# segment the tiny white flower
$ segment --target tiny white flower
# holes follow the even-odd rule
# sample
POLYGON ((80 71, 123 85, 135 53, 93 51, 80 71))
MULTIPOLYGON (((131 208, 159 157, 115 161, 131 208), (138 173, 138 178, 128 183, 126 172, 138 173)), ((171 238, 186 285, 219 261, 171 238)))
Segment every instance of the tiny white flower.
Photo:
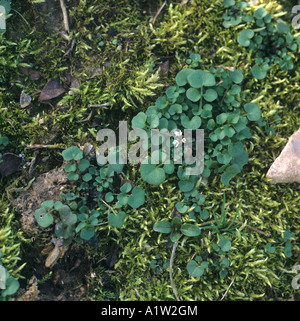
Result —
POLYGON ((177 147, 179 146, 179 141, 175 140, 174 139, 173 144, 176 148, 177 147))
POLYGON ((175 130, 174 135, 178 137, 178 136, 182 136, 182 134, 181 130, 175 130))
POLYGON ((182 138, 182 142, 185 143, 186 142, 186 138, 182 138))

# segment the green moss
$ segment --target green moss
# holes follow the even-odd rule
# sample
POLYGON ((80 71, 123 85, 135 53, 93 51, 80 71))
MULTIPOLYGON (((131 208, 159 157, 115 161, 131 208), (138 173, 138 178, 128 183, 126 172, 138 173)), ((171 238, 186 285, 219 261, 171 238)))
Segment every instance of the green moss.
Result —
MULTIPOLYGON (((249 162, 238 176, 231 181, 230 186, 221 185, 219 176, 211 177, 207 184, 200 188, 206 199, 202 207, 209 210, 211 221, 213 209, 220 214, 223 192, 230 210, 228 214, 232 219, 241 200, 241 211, 238 220, 261 231, 271 233, 269 237, 244 227, 231 237, 232 246, 228 276, 222 278, 213 263, 218 256, 211 250, 218 237, 205 229, 197 240, 184 238, 177 248, 174 261, 173 274, 179 297, 183 300, 220 300, 232 283, 225 299, 236 300, 270 299, 280 297, 291 298, 295 293, 291 285, 292 274, 288 273, 297 262, 299 231, 299 211, 300 200, 298 187, 293 184, 272 185, 265 179, 265 174, 286 143, 289 136, 299 128, 299 82, 300 78, 299 49, 294 58, 295 68, 289 72, 280 70, 276 65, 271 67, 266 78, 259 81, 252 78, 251 69, 255 60, 255 53, 248 52, 237 43, 237 36, 243 26, 223 29, 222 1, 192 0, 185 5, 177 6, 182 1, 173 1, 167 4, 152 26, 148 19, 154 16, 163 1, 156 2, 150 9, 145 7, 147 1, 129 1, 113 0, 107 6, 107 1, 81 0, 78 6, 70 10, 73 24, 70 36, 76 42, 70 51, 72 40, 68 41, 57 34, 49 35, 36 26, 30 31, 23 21, 18 39, 14 34, 16 22, 21 18, 15 14, 7 21, 10 32, 0 36, 0 68, 2 80, 0 84, 0 134, 8 137, 13 152, 25 152, 26 160, 31 161, 34 152, 24 149, 26 144, 45 143, 71 145, 94 141, 97 130, 104 127, 117 128, 119 120, 130 119, 140 111, 144 111, 172 84, 178 71, 187 66, 188 51, 200 54, 202 68, 221 65, 241 70, 245 77, 242 85, 244 90, 240 97, 241 102, 257 102, 267 126, 251 125, 252 138, 246 145, 249 156, 249 162), (53 101, 53 107, 38 102, 38 95, 49 78, 59 78, 64 84, 68 72, 77 78, 81 85, 76 95, 66 95, 53 101), (279 246, 273 255, 264 248, 268 242, 279 239, 287 228, 294 233, 292 258, 286 258, 279 246), (196 255, 207 255, 209 267, 199 279, 189 276, 186 266, 196 255), (43 75, 38 81, 32 81, 19 70, 22 65, 41 71, 43 75), (31 106, 20 110, 19 97, 22 90, 31 95, 33 99, 31 106), (158 68, 166 59, 170 62, 169 75, 162 75, 158 68), (91 114, 90 104, 109 104, 94 110, 91 120, 83 121, 91 114), (273 116, 281 117, 279 122, 273 116)), ((153 231, 154 222, 164 219, 170 219, 175 206, 183 197, 177 186, 177 179, 170 179, 159 187, 150 187, 141 180, 136 169, 131 167, 126 174, 137 186, 143 187, 146 192, 146 206, 138 210, 128 210, 125 228, 117 230, 107 225, 99 226, 98 233, 100 247, 92 253, 97 259, 105 254, 101 247, 113 240, 120 245, 118 261, 110 278, 110 284, 107 288, 95 279, 90 285, 99 291, 98 300, 118 295, 119 300, 175 300, 167 270, 158 275, 150 268, 150 263, 159 253, 163 261, 170 259, 171 245, 166 237, 153 231)), ((0 250, 4 255, 3 262, 13 276, 19 277, 22 266, 19 262, 21 237, 14 213, 5 209, 9 206, 3 199, 0 203, 0 250)), ((26 1, 16 7, 28 21, 32 20, 35 9, 26 1)), ((59 150, 50 150, 50 154, 57 165, 62 159, 59 150)), ((11 183, 8 179, 2 183, 3 190, 11 183)), ((188 215, 182 215, 185 222, 191 221, 188 215)), ((107 273, 106 269, 102 267, 98 272, 107 273)), ((198 219, 200 225, 205 221, 198 219)), ((43 157, 49 152, 42 152, 43 157)))
POLYGON ((21 260, 20 255, 21 248, 21 244, 24 239, 21 232, 18 231, 19 228, 14 220, 15 220, 15 215, 13 211, 9 207, 8 203, 6 202, 3 197, 0 200, 0 252, 2 252, 2 263, 10 274, 12 276, 16 278, 21 278, 21 272, 26 263, 20 263, 21 260))

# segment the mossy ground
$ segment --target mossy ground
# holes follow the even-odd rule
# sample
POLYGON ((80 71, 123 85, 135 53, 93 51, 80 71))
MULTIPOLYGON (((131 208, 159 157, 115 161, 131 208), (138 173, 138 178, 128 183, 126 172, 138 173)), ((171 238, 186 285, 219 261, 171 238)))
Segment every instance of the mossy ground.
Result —
MULTIPOLYGON (((300 66, 299 56, 295 56, 295 69, 289 72, 272 67, 264 80, 258 81, 253 78, 250 67, 256 57, 239 46, 237 42, 238 28, 224 29, 222 25, 222 1, 192 0, 185 4, 180 1, 170 1, 157 18, 153 26, 149 26, 149 18, 154 16, 163 1, 112 1, 80 0, 71 2, 74 6, 69 11, 71 19, 71 38, 76 40, 75 46, 66 54, 72 45, 59 34, 48 34, 43 29, 43 21, 36 8, 28 1, 17 1, 13 8, 21 13, 24 19, 14 12, 7 22, 7 31, 0 39, 0 67, 1 71, 0 96, 0 133, 10 139, 10 151, 24 154, 26 162, 30 162, 34 154, 33 150, 25 149, 25 145, 44 143, 68 146, 94 142, 97 131, 104 127, 117 128, 119 120, 129 120, 140 111, 144 111, 173 83, 176 73, 187 65, 188 51, 200 54, 203 68, 220 65, 236 68, 243 72, 245 78, 243 82, 244 96, 248 101, 255 100, 261 109, 263 117, 274 130, 270 133, 256 125, 251 128, 252 137, 246 144, 249 155, 249 163, 239 175, 231 181, 230 186, 220 184, 220 176, 209 179, 208 184, 201 187, 206 199, 202 207, 220 213, 224 191, 226 196, 226 204, 230 206, 229 214, 232 218, 241 200, 243 200, 238 220, 272 235, 267 237, 245 227, 232 238, 231 263, 227 277, 221 278, 215 268, 208 269, 201 278, 193 278, 187 273, 186 264, 196 255, 203 254, 213 246, 213 235, 205 232, 198 245, 191 239, 185 239, 177 248, 174 261, 173 274, 179 297, 183 300, 220 300, 234 278, 232 285, 226 296, 227 300, 269 300, 281 298, 288 299, 295 297, 297 291, 290 286, 294 274, 290 273, 294 265, 299 264, 299 216, 300 200, 299 187, 295 184, 270 184, 265 177, 267 170, 283 148, 289 136, 300 128, 299 106, 300 100, 299 92, 300 66), (38 94, 49 78, 59 78, 63 82, 69 72, 81 83, 78 93, 51 101, 52 106, 38 102, 38 94), (267 242, 279 239, 287 228, 294 233, 292 258, 286 258, 279 246, 273 255, 264 250, 267 242), (33 81, 20 70, 23 63, 42 73, 40 79, 33 81), (22 89, 34 99, 29 107, 20 110, 19 97, 22 89), (105 107, 95 109, 90 120, 84 121, 92 111, 89 105, 108 103, 105 107), (169 60, 169 71, 163 74, 157 67, 169 60), (273 115, 280 115, 280 123, 274 122, 273 115)), ((127 175, 147 191, 147 202, 144 208, 130 211, 124 228, 118 230, 108 227, 101 227, 98 231, 98 248, 84 248, 91 259, 93 277, 87 274, 88 293, 96 300, 116 299, 125 300, 175 300, 167 270, 157 276, 150 267, 150 262, 159 253, 163 261, 170 259, 171 247, 166 238, 153 231, 153 223, 164 218, 170 218, 176 202, 182 197, 175 180, 170 179, 158 187, 150 187, 143 183, 134 169, 129 169, 127 175), (119 246, 117 263, 109 269, 102 262, 107 257, 110 242, 116 242, 119 246)), ((17 213, 7 221, 4 216, 7 201, 3 199, 0 203, 4 223, 0 219, 2 229, 11 228, 11 238, 7 238, 8 248, 20 243, 17 213)), ((37 161, 36 172, 45 172, 62 163, 61 149, 41 149, 39 159, 50 155, 48 162, 37 161)), ((19 275, 18 267, 27 261, 25 248, 21 254, 17 251, 14 255, 22 258, 21 263, 8 262, 11 272, 19 275)), ((18 172, 0 182, 0 191, 5 199, 5 188, 13 183, 22 173, 18 172)), ((25 162, 24 174, 28 173, 29 165, 25 162)), ((294 4, 285 2, 288 10, 294 4)))

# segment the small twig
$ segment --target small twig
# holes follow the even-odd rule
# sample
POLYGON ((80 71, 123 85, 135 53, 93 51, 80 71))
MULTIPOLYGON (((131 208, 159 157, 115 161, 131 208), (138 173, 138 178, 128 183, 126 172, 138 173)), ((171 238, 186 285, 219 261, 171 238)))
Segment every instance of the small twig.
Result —
MULTIPOLYGON (((270 235, 270 233, 268 232, 264 232, 256 228, 249 225, 246 225, 245 227, 258 233, 265 235, 267 237, 271 236, 270 235)), ((242 225, 245 223, 237 221, 236 222, 237 224, 242 225)))
POLYGON ((15 12, 19 15, 20 15, 20 16, 25 22, 30 29, 30 25, 27 20, 23 17, 21 13, 20 13, 16 10, 12 8, 10 9, 15 12))
POLYGON ((30 164, 28 176, 30 180, 32 177, 34 166, 36 162, 37 156, 38 156, 40 152, 37 149, 34 153, 34 155, 33 159, 32 159, 30 164))
POLYGON ((41 149, 45 148, 52 149, 64 149, 67 147, 60 145, 62 144, 54 145, 49 145, 39 144, 35 144, 33 145, 26 145, 26 149, 41 149))
POLYGON ((235 279, 235 275, 228 287, 226 291, 221 299, 221 301, 224 299, 227 294, 235 279))
POLYGON ((65 52, 64 57, 68 55, 73 49, 75 45, 76 41, 76 39, 73 39, 71 43, 71 45, 69 49, 65 52))
POLYGON ((157 18, 166 4, 167 2, 168 1, 164 1, 164 2, 157 12, 155 16, 154 17, 150 19, 150 24, 151 22, 154 26, 154 24, 157 18))
POLYGON ((64 0, 60 0, 60 5, 62 10, 64 25, 65 31, 69 33, 70 29, 69 31, 69 24, 67 10, 65 5, 64 0))
POLYGON ((108 204, 102 199, 100 200, 113 212, 116 216, 116 214, 112 207, 108 204))
POLYGON ((89 107, 94 108, 103 107, 111 105, 108 103, 104 103, 102 104, 92 104, 88 105, 89 107))
POLYGON ((175 284, 173 280, 173 276, 172 272, 173 264, 175 253, 178 243, 178 241, 173 244, 173 245, 170 261, 170 278, 172 289, 177 301, 181 301, 180 300, 178 296, 177 291, 175 284))
MULTIPOLYGON (((256 232, 260 234, 262 234, 267 237, 271 236, 269 232, 264 232, 256 228, 249 225, 245 225, 245 227, 256 232)), ((212 220, 198 225, 200 227, 206 226, 217 222, 214 220, 212 220)), ((240 225, 243 225, 244 223, 239 221, 236 221, 234 222, 240 225)))

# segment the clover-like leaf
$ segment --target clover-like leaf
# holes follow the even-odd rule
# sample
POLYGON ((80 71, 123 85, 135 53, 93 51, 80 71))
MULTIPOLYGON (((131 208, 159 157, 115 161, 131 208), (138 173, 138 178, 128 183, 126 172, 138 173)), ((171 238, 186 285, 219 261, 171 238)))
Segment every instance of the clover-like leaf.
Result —
POLYGON ((76 171, 77 167, 76 163, 67 163, 64 168, 64 169, 67 173, 74 172, 76 171))
POLYGON ((52 215, 51 214, 47 212, 45 208, 41 208, 37 210, 36 210, 34 215, 37 222, 40 226, 46 228, 52 224, 54 220, 52 215))
POLYGON ((95 232, 93 227, 86 227, 82 229, 80 233, 80 237, 85 240, 88 241, 94 236, 95 232))
POLYGON ((90 165, 90 162, 86 159, 82 159, 79 164, 78 167, 81 172, 85 171, 90 165))
POLYGON ((202 122, 200 117, 198 116, 193 116, 190 120, 189 117, 184 114, 182 114, 181 117, 181 123, 183 127, 187 129, 194 130, 198 129, 201 125, 202 122))
POLYGON ((157 166, 153 164, 141 164, 140 169, 140 171, 142 179, 150 184, 155 185, 159 185, 164 181, 166 177, 164 169, 157 166))
POLYGON ((254 17, 257 19, 261 19, 265 17, 268 13, 266 9, 264 8, 258 8, 254 13, 254 17))
POLYGON ((203 86, 213 86, 216 84, 215 77, 210 73, 205 71, 199 70, 194 70, 193 72, 188 75, 187 79, 192 88, 200 88, 203 86))
POLYGON ((145 203, 145 194, 144 190, 138 187, 134 187, 131 195, 128 199, 128 203, 131 207, 135 209, 141 206, 145 203))
POLYGON ((187 212, 189 208, 186 204, 185 206, 182 202, 177 202, 176 204, 176 208, 179 213, 183 214, 187 212))
POLYGON ((62 155, 65 161, 69 161, 73 160, 77 161, 82 159, 83 157, 83 151, 79 148, 76 146, 71 146, 62 152, 62 155))
POLYGON ((268 242, 266 245, 266 250, 270 253, 272 254, 275 253, 276 249, 273 245, 272 243, 268 242))
POLYGON ((192 69, 186 68, 187 69, 182 69, 182 70, 177 73, 179 74, 177 74, 175 79, 178 86, 183 86, 187 84, 187 78, 193 71, 192 69))
POLYGON ((238 41, 242 46, 247 47, 250 45, 250 39, 253 38, 254 34, 253 30, 249 29, 245 29, 241 31, 238 36, 238 41))
POLYGON ((261 117, 261 112, 259 107, 254 103, 248 103, 244 105, 244 108, 247 113, 247 116, 250 121, 258 121, 261 117))
POLYGON ((113 227, 120 228, 123 226, 125 220, 126 214, 123 210, 116 215, 114 213, 110 213, 108 216, 108 220, 109 224, 113 227))
POLYGON ((193 102, 195 102, 199 101, 201 97, 201 93, 198 89, 194 88, 189 88, 186 93, 187 98, 193 102))
POLYGON ((209 102, 211 102, 217 99, 218 95, 216 91, 212 89, 208 89, 205 93, 204 96, 205 100, 209 102))
POLYGON ((235 5, 235 0, 224 0, 223 2, 223 6, 226 8, 230 7, 235 5))
POLYGON ((191 260, 187 265, 187 270, 189 274, 193 277, 197 277, 195 278, 202 276, 205 270, 208 266, 207 262, 204 261, 199 264, 199 263, 194 260, 191 260))
POLYGON ((133 117, 132 122, 132 128, 134 129, 139 128, 141 129, 145 127, 146 125, 147 115, 145 113, 141 112, 140 112, 135 116, 133 117))
POLYGON ((229 185, 229 181, 241 171, 240 166, 236 164, 235 164, 226 168, 225 172, 221 175, 221 182, 225 185, 229 185))
POLYGON ((127 182, 125 183, 120 187, 120 191, 123 193, 129 193, 131 191, 132 187, 131 183, 127 182))
POLYGON ((262 66, 255 64, 252 68, 252 75, 256 78, 260 80, 265 78, 267 73, 267 72, 266 68, 263 68, 262 66))
POLYGON ((218 243, 218 244, 223 252, 228 252, 230 250, 231 246, 231 242, 230 240, 226 238, 222 238, 218 243))

